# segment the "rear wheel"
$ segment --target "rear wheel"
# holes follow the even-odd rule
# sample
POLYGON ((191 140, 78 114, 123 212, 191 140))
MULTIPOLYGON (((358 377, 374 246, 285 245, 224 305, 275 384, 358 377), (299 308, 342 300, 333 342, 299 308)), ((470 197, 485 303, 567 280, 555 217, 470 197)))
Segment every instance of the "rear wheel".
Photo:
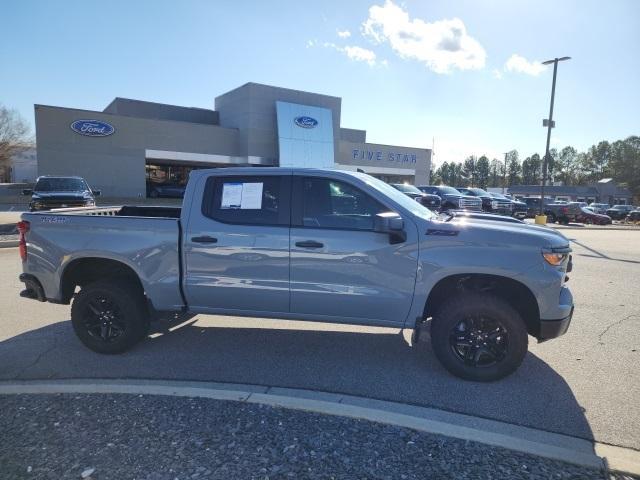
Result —
POLYGON ((120 353, 129 349, 141 340, 147 335, 149 327, 149 316, 143 293, 139 286, 132 282, 111 280, 103 280, 84 286, 74 299, 71 311, 72 324, 76 334, 83 344, 95 352, 109 354, 120 353))
POLYGON ((463 296, 450 300, 443 305, 433 317, 431 327, 432 347, 438 359, 449 372, 464 379, 476 381, 496 381, 514 372, 522 362, 527 351, 528 341, 527 331, 524 322, 518 313, 507 303, 501 299, 489 294, 468 293, 463 296))
POLYGON ((547 215, 548 219, 548 223, 555 223, 557 220, 556 215, 553 213, 548 213, 547 215))

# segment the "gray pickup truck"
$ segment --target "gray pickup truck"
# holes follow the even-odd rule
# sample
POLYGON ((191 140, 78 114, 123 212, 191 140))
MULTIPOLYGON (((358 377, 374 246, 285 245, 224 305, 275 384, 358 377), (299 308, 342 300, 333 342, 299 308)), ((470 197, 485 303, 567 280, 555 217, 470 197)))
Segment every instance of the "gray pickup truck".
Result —
POLYGON ((192 171, 181 208, 133 206, 71 209, 42 213, 24 213, 19 226, 24 288, 20 296, 55 303, 71 304, 71 320, 77 336, 89 349, 102 353, 123 352, 147 336, 150 320, 165 311, 307 320, 413 329, 415 343, 422 329, 430 327, 432 349, 445 368, 461 378, 479 381, 497 380, 516 370, 527 352, 528 334, 542 341, 565 334, 573 315, 573 297, 565 284, 571 265, 569 241, 550 228, 444 215, 439 216, 382 181, 362 173, 331 170, 271 168, 233 168, 192 171))

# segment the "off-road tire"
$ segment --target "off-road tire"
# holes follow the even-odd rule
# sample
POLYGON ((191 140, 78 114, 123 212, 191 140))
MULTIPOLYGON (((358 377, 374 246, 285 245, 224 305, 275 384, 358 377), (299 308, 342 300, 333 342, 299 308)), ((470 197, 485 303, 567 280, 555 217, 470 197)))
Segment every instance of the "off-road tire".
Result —
POLYGON ((444 303, 433 316, 431 324, 431 339, 432 347, 437 358, 448 371, 454 375, 467 380, 486 382, 498 380, 511 374, 520 366, 527 352, 528 346, 528 336, 525 324, 518 312, 506 302, 498 297, 491 294, 482 294, 469 292, 452 298, 444 303), (466 318, 481 316, 498 322, 506 329, 506 352, 504 358, 492 365, 473 366, 465 363, 455 351, 451 341, 451 335, 457 325, 466 318))
POLYGON ((121 353, 131 348, 148 335, 150 318, 144 295, 140 287, 132 281, 114 279, 112 280, 101 280, 85 285, 74 298, 71 310, 71 319, 74 331, 82 343, 96 353, 111 354, 121 353), (118 322, 121 326, 122 334, 116 338, 109 341, 97 338, 95 334, 91 334, 87 324, 95 322, 96 316, 91 314, 90 304, 95 307, 96 302, 104 302, 106 298, 119 313, 118 322))

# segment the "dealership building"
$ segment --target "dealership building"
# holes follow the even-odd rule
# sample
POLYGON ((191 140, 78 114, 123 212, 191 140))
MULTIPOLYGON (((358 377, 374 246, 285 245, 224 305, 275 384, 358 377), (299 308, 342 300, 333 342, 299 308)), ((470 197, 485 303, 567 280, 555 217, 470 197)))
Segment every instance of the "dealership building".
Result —
POLYGON ((215 109, 191 108, 116 97, 102 112, 70 108, 35 105, 38 175, 78 175, 84 177, 92 187, 111 197, 145 197, 153 185, 181 185, 185 183, 191 170, 195 168, 220 168, 234 166, 324 167, 346 170, 360 170, 389 182, 406 182, 428 185, 432 153, 430 149, 368 143, 365 130, 341 127, 341 98, 253 83, 248 83, 215 98, 215 109))

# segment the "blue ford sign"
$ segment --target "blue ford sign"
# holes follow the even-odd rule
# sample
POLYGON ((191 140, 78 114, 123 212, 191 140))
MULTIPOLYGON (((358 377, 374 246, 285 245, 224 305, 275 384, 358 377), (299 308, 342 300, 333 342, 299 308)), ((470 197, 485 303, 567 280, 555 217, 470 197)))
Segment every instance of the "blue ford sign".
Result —
POLYGON ((113 134, 115 130, 113 126, 105 122, 97 120, 87 120, 83 119, 74 121, 70 126, 72 130, 82 135, 96 137, 101 137, 113 134))
POLYGON ((294 123, 298 126, 304 128, 308 128, 308 129, 316 127, 318 125, 318 121, 315 119, 311 117, 307 116, 299 116, 294 119, 294 123))

